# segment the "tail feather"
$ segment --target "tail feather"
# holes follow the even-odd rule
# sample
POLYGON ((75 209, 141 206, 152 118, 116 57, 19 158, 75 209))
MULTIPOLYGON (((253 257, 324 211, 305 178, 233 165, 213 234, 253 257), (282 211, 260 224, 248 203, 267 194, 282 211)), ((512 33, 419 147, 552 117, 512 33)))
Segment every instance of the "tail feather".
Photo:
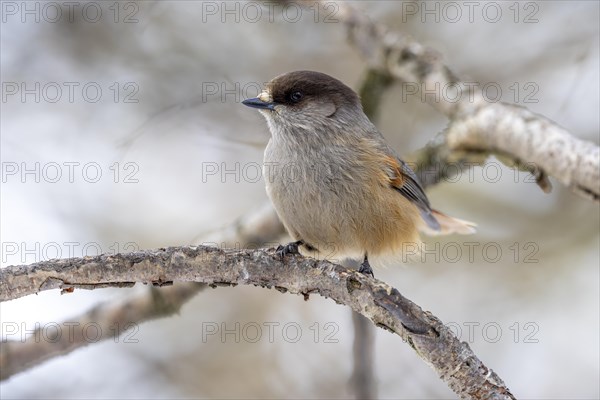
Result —
POLYGON ((441 229, 436 230, 424 223, 419 229, 424 233, 431 236, 438 235, 445 235, 454 233, 467 235, 476 233, 476 224, 468 221, 452 217, 436 210, 432 210, 432 214, 439 223, 441 229))

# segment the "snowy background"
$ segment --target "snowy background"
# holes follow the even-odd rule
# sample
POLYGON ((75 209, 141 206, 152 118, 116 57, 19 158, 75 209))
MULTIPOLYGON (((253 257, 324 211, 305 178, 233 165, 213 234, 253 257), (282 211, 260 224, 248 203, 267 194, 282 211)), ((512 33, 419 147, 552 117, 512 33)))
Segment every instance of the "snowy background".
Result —
MULTIPOLYGON (((292 70, 311 69, 331 74, 357 90, 367 67, 347 43, 344 26, 331 16, 279 5, 270 10, 263 2, 159 1, 117 2, 1 2, 1 155, 2 165, 1 216, 2 267, 53 258, 189 244, 262 206, 267 201, 263 182, 245 178, 243 166, 260 163, 269 132, 260 114, 239 104, 273 76, 292 70), (233 170, 239 162, 240 180, 233 175, 203 177, 203 167, 215 164, 233 170)), ((376 271, 376 275, 449 324, 504 381, 518 398, 589 399, 599 398, 600 279, 599 274, 599 208, 557 184, 547 196, 527 176, 494 162, 431 189, 428 193, 437 209, 479 223, 477 236, 428 239, 425 260, 376 271), (470 253, 464 242, 477 242, 470 253)), ((349 398, 353 333, 350 310, 313 295, 310 301, 250 286, 203 291, 183 307, 179 315, 142 324, 132 336, 95 344, 48 362, 0 383, 1 398, 349 398), (259 341, 244 340, 244 327, 263 326, 259 341), (208 326, 220 328, 216 335, 206 335, 208 326), (268 336, 268 324, 275 324, 273 340, 268 336), (300 327, 298 339, 286 326, 300 327), (221 327, 240 333, 226 335, 221 327)), ((381 2, 351 2, 371 17, 438 50, 457 75, 491 88, 501 88, 501 101, 518 103, 557 122, 579 137, 599 143, 599 3, 585 1, 519 2, 381 2)), ((375 365, 380 398, 454 398, 448 388, 398 337, 377 328, 375 365)), ((99 303, 126 298, 146 287, 139 285, 131 289, 41 293, 0 305, 3 338, 7 338, 6 326, 17 324, 24 331, 73 318, 99 303)), ((446 126, 446 120, 417 95, 407 95, 399 83, 387 93, 378 126, 401 155, 418 149, 446 126)))

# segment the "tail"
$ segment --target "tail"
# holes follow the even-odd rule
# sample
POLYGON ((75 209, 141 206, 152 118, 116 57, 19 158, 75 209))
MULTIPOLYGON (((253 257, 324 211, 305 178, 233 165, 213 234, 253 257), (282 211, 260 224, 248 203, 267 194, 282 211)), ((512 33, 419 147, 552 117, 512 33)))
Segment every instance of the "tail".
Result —
POLYGON ((439 223, 441 229, 437 230, 433 229, 426 224, 420 225, 420 230, 424 233, 431 236, 452 234, 454 233, 467 235, 468 234, 474 234, 476 231, 476 224, 471 222, 451 217, 436 210, 432 210, 431 213, 439 223))

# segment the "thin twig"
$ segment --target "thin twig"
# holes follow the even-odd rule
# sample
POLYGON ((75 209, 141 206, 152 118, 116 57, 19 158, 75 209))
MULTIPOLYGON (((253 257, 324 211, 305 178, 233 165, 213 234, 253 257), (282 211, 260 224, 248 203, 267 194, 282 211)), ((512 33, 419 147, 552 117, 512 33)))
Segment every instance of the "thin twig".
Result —
POLYGON ((86 345, 116 338, 127 331, 135 328, 142 322, 164 317, 178 313, 182 305, 193 297, 207 285, 191 282, 185 282, 174 286, 159 288, 154 287, 143 293, 125 301, 99 305, 82 315, 64 322, 59 327, 67 333, 61 334, 54 338, 49 338, 45 327, 37 329, 23 341, 13 340, 3 342, 0 346, 0 380, 3 380, 42 363, 54 357, 67 354, 86 345))

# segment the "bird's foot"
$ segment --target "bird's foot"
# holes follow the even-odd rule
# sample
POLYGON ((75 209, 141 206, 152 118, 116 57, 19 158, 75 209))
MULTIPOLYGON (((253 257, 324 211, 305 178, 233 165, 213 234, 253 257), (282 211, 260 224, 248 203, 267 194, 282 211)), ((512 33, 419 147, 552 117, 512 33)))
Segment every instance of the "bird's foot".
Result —
POLYGON ((372 269, 370 265, 367 257, 365 255, 365 258, 361 265, 360 264, 359 272, 365 275, 370 276, 373 278, 374 278, 374 274, 372 269))
POLYGON ((285 245, 279 245, 276 250, 276 253, 282 258, 289 254, 293 255, 300 254, 299 251, 299 245, 303 245, 303 242, 304 241, 300 240, 295 242, 291 242, 285 245))

